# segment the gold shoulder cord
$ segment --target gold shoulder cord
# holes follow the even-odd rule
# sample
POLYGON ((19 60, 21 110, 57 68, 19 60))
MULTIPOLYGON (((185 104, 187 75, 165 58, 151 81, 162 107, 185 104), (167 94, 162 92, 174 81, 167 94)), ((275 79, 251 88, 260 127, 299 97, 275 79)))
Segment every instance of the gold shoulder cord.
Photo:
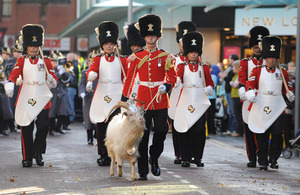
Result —
MULTIPOLYGON (((148 55, 144 56, 144 58, 143 59, 139 58, 134 54, 135 57, 139 60, 140 60, 139 64, 138 65, 138 69, 140 69, 147 60, 148 62, 149 57, 148 55)), ((165 68, 165 70, 169 70, 173 66, 171 62, 169 55, 166 61, 165 68)), ((167 53, 169 52, 163 52, 161 53, 154 58, 150 59, 149 61, 155 60, 155 59, 163 57, 169 54, 167 53)))

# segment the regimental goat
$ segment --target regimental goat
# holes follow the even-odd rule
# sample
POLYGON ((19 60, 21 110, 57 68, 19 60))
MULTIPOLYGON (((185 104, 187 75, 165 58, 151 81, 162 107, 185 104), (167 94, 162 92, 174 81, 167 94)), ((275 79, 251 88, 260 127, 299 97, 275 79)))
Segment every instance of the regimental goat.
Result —
MULTIPOLYGON (((117 164, 117 172, 119 177, 122 177, 123 172, 122 168, 123 166, 123 162, 126 158, 129 161, 131 170, 131 180, 135 180, 137 179, 135 171, 135 163, 138 157, 138 147, 145 129, 145 125, 144 112, 143 108, 137 107, 135 106, 135 102, 132 100, 126 102, 121 102, 115 105, 111 110, 108 116, 113 112, 116 108, 125 108, 117 115, 112 118, 108 125, 105 142, 108 152, 108 156, 111 158, 110 175, 114 177, 114 173, 115 161, 117 164)), ((107 116, 106 122, 108 120, 107 116)))

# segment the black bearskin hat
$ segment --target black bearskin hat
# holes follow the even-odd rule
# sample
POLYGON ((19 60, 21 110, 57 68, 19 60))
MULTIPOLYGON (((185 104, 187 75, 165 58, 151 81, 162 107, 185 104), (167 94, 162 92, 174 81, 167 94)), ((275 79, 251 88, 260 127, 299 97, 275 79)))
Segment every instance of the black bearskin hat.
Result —
POLYGON ((249 48, 251 48, 255 45, 259 45, 257 44, 262 41, 262 38, 268 35, 270 35, 269 31, 266 27, 260 26, 256 26, 252 28, 249 32, 249 48))
POLYGON ((139 18, 138 22, 135 25, 136 27, 140 32, 141 37, 144 38, 149 35, 154 35, 158 37, 162 37, 162 20, 160 16, 152 14, 148 14, 139 18))
POLYGON ((22 36, 22 40, 24 48, 30 46, 36 46, 38 47, 43 46, 44 42, 44 29, 42 25, 38 24, 27 24, 23 26, 21 32, 22 36))
POLYGON ((145 41, 141 36, 139 30, 133 25, 135 24, 132 24, 128 26, 124 26, 124 33, 127 39, 127 43, 129 47, 133 45, 137 45, 142 47, 146 45, 145 41))
POLYGON ((100 23, 98 27, 95 30, 98 35, 98 39, 100 44, 101 49, 102 48, 103 44, 111 42, 115 44, 117 44, 118 36, 119 36, 119 32, 118 25, 115 23, 111 21, 103 21, 105 22, 100 23))
POLYGON ((131 48, 128 46, 128 40, 125 38, 124 38, 120 40, 120 45, 119 43, 120 49, 120 54, 126 56, 132 54, 131 48))
POLYGON ((279 59, 281 56, 281 48, 282 42, 280 38, 276 36, 265 36, 262 40, 261 44, 262 48, 262 52, 261 54, 262 58, 266 58, 273 57, 279 59))
POLYGON ((201 33, 197 32, 190 32, 186 34, 182 37, 182 42, 184 53, 184 55, 186 55, 190 52, 198 52, 199 56, 203 55, 202 54, 203 42, 204 44, 203 35, 201 33))
POLYGON ((176 40, 178 44, 179 42, 179 41, 182 37, 184 35, 188 33, 189 32, 196 31, 196 26, 194 22, 188 21, 183 21, 181 22, 177 25, 175 26, 176 30, 176 40))
POLYGON ((11 53, 11 49, 8 47, 3 47, 2 50, 2 54, 6 54, 10 55, 11 53))

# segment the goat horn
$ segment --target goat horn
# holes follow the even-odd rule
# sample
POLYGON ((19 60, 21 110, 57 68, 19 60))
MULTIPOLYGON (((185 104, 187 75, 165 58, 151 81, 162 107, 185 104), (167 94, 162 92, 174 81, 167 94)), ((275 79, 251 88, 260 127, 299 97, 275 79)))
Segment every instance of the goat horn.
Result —
POLYGON ((129 105, 126 103, 121 101, 113 107, 112 108, 109 113, 105 121, 105 124, 107 122, 111 113, 117 108, 124 107, 122 108, 129 109, 129 105))

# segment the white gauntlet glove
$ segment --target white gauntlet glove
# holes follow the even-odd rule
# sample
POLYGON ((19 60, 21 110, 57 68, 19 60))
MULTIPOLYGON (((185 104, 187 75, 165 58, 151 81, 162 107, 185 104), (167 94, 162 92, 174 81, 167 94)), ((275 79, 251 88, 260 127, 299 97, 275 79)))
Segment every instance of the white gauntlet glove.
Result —
POLYGON ((295 96, 292 91, 288 91, 286 94, 287 99, 291 102, 293 102, 295 100, 295 96))
POLYGON ((239 87, 238 93, 240 97, 240 100, 244 101, 248 100, 247 99, 245 95, 246 91, 245 93, 245 87, 241 87, 240 89, 239 87))
POLYGON ((256 102, 256 98, 254 90, 250 90, 246 92, 245 95, 246 99, 251 103, 255 103, 256 102))
POLYGON ((85 93, 81 93, 80 96, 83 100, 86 95, 85 93))
POLYGON ((48 74, 47 76, 47 80, 51 88, 56 88, 57 84, 56 80, 55 80, 51 74, 48 74))
POLYGON ((210 86, 208 86, 204 88, 204 93, 205 91, 206 95, 211 96, 213 95, 213 88, 210 86))
POLYGON ((166 86, 165 85, 161 85, 158 87, 158 91, 162 94, 166 91, 166 86))
POLYGON ((88 81, 86 85, 86 91, 88 92, 92 92, 93 82, 92 81, 88 81))
POLYGON ((89 71, 88 80, 89 81, 93 81, 98 78, 96 77, 98 76, 96 72, 92 71, 90 73, 89 71))
POLYGON ((21 75, 19 75, 18 79, 16 81, 16 85, 19 86, 23 83, 23 81, 21 75))
POLYGON ((4 87, 5 91, 7 96, 11 98, 13 96, 14 92, 14 85, 16 85, 12 82, 9 82, 5 84, 4 87))

